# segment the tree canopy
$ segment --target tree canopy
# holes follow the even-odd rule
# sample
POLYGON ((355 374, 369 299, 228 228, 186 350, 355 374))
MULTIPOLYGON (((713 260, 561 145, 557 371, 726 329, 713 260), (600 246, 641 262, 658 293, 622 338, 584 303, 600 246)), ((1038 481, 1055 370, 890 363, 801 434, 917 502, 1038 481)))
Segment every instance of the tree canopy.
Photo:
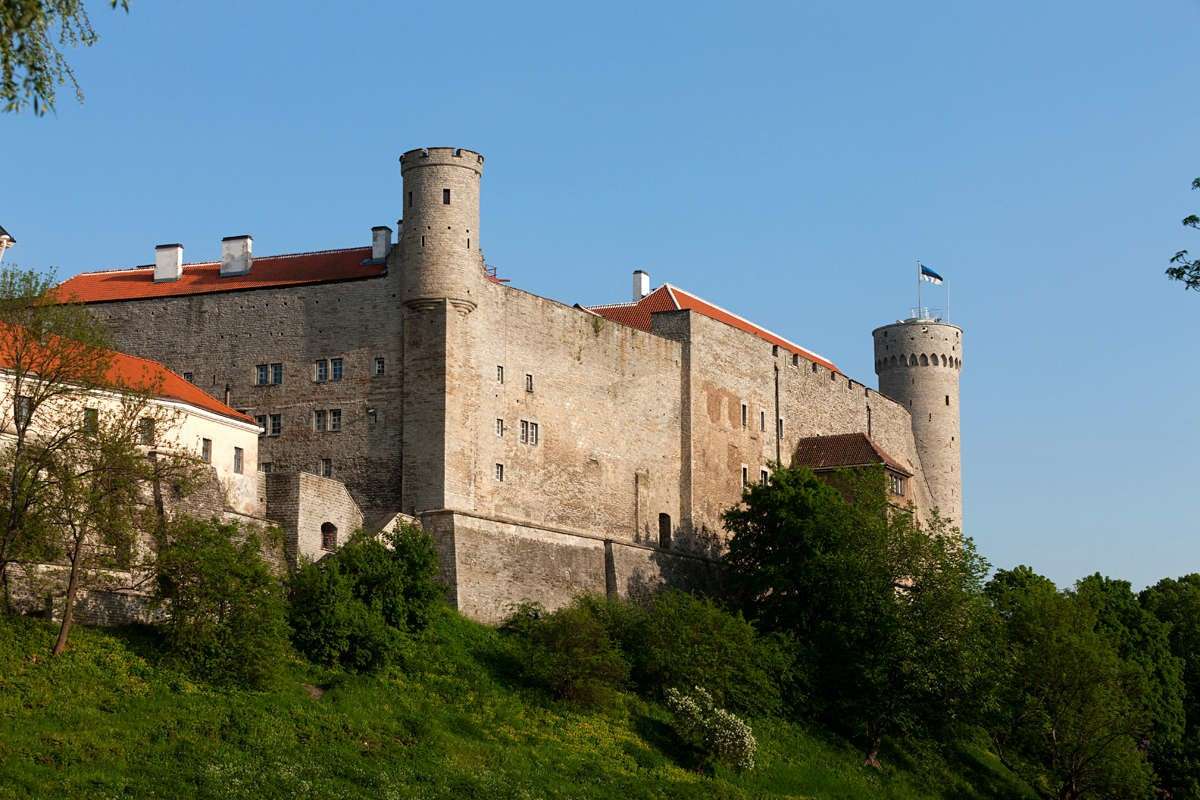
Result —
MULTIPOLYGON (((1183 282, 1186 289, 1200 290, 1200 259, 1192 259, 1187 248, 1177 252, 1171 259, 1172 266, 1167 269, 1166 273, 1171 279, 1183 282)), ((1182 219, 1182 225, 1189 228, 1200 229, 1200 215, 1191 214, 1182 219)), ((1200 178, 1195 178, 1192 183, 1192 190, 1200 189, 1200 178)))

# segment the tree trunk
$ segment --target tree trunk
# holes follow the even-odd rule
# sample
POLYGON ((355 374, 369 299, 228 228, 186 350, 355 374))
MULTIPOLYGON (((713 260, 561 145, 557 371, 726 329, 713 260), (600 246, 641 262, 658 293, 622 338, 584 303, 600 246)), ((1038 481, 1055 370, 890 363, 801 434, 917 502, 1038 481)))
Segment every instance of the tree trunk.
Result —
POLYGON ((62 621, 57 639, 50 655, 56 656, 62 653, 66 648, 69 633, 73 620, 73 611, 78 585, 78 571, 81 554, 77 551, 71 562, 71 566, 62 621))
POLYGON ((878 731, 878 727, 874 725, 868 724, 867 731, 868 746, 864 762, 864 766, 879 770, 882 766, 879 760, 879 751, 881 747, 881 737, 878 731))

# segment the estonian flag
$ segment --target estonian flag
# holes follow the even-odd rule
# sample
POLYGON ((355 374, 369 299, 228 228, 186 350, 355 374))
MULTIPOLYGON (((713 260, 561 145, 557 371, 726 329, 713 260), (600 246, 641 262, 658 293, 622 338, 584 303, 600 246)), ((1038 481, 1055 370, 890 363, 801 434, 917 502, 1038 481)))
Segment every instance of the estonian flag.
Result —
POLYGON ((938 285, 943 284, 943 278, 936 272, 922 264, 920 267, 920 278, 933 284, 938 285))

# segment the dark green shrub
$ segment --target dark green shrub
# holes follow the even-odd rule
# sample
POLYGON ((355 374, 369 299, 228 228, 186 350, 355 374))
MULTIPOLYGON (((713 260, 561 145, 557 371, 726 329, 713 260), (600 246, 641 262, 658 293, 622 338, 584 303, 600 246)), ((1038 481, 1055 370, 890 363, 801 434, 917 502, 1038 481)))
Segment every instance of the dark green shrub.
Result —
POLYGON ((335 553, 315 563, 304 564, 292 577, 289 589, 288 619, 292 630, 292 640, 298 650, 314 662, 329 665, 337 664, 355 671, 372 671, 390 662, 406 635, 426 628, 432 608, 445 596, 438 580, 438 562, 431 538, 417 527, 406 526, 382 540, 357 533, 335 553))
POLYGON ((774 714, 781 709, 783 692, 789 681, 793 659, 789 642, 781 637, 761 637, 740 614, 731 613, 709 600, 676 590, 667 590, 653 596, 639 606, 608 601, 605 616, 631 663, 633 681, 642 692, 661 697, 668 688, 682 686, 704 686, 718 705, 753 714, 774 714))
POLYGON ((546 613, 536 604, 521 604, 502 628, 516 639, 523 673, 527 679, 549 690, 557 697, 585 705, 602 705, 611 700, 613 694, 628 678, 629 666, 595 609, 595 604, 586 597, 552 613, 546 613))
POLYGON ((159 547, 157 573, 160 596, 165 602, 166 620, 163 626, 169 658, 201 677, 213 682, 261 688, 269 684, 288 655, 283 589, 262 557, 259 532, 230 523, 181 517, 171 522, 159 547))

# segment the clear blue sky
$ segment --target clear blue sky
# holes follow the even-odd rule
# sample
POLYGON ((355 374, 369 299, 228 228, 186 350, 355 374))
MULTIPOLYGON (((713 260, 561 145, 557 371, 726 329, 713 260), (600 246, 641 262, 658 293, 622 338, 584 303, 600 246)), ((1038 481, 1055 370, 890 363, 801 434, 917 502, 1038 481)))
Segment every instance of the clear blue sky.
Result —
POLYGON ((61 95, 57 117, 0 116, 0 221, 20 242, 5 260, 66 275, 100 267, 149 263, 154 243, 183 241, 188 261, 217 257, 221 236, 252 232, 258 254, 366 244, 372 224, 393 224, 401 211, 398 154, 419 145, 464 145, 486 154, 482 239, 489 260, 520 287, 567 302, 624 301, 634 267, 695 291, 834 359, 850 375, 874 384, 870 332, 912 306, 914 259, 921 258, 952 282, 954 318, 966 329, 962 401, 967 530, 997 567, 1028 563, 1063 584, 1096 570, 1143 583, 1200 569, 1200 372, 1197 352, 1200 297, 1164 280, 1165 261, 1178 247, 1200 252, 1200 235, 1178 224, 1200 201, 1187 187, 1200 170, 1196 1, 1031 3, 660 3, 544 4, 255 2, 135 3, 129 16, 90 3, 102 42, 72 56, 87 102, 61 95))

